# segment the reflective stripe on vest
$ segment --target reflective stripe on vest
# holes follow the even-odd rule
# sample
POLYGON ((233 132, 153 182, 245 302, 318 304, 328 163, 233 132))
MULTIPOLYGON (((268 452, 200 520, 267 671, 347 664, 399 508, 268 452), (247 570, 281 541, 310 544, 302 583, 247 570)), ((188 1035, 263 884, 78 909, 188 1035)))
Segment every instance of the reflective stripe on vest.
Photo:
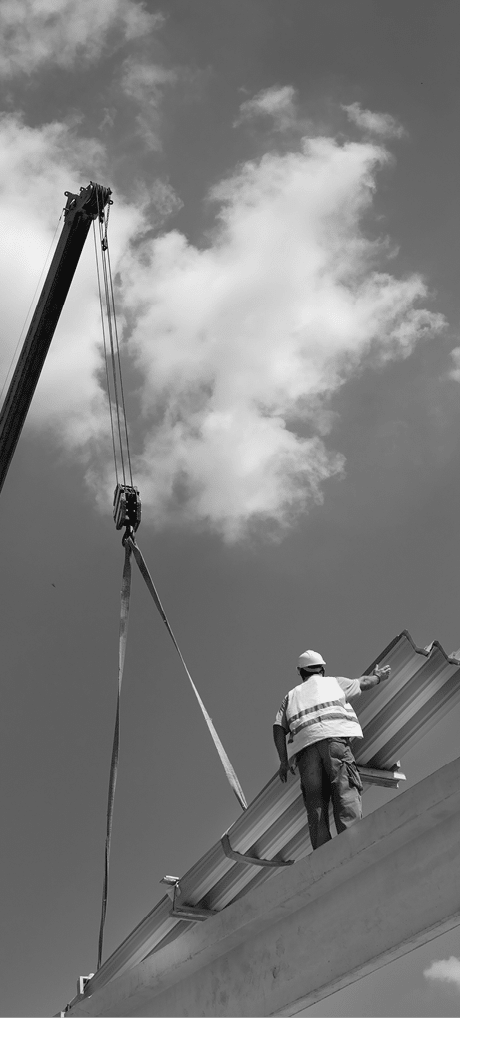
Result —
POLYGON ((350 722, 359 726, 358 718, 351 705, 345 701, 345 696, 335 677, 315 677, 308 680, 289 693, 286 710, 286 719, 292 738, 304 728, 312 724, 333 721, 350 722), (332 697, 321 701, 321 695, 326 693, 325 688, 332 697), (339 697, 333 697, 339 692, 339 697))

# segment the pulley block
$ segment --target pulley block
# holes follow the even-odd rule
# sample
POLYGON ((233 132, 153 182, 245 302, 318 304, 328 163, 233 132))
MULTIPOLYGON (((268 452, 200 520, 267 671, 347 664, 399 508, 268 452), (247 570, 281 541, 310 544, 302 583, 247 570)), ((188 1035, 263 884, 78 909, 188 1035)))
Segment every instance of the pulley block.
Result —
POLYGON ((134 532, 138 529, 141 519, 141 504, 138 487, 120 484, 117 484, 114 494, 113 515, 116 529, 129 528, 134 532))

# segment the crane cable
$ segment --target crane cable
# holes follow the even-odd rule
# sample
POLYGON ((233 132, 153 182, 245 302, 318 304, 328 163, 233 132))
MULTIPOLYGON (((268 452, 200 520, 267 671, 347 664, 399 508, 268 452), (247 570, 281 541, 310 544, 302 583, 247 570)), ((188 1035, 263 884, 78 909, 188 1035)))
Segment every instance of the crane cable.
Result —
POLYGON ((116 484, 118 484, 119 480, 114 427, 113 410, 110 386, 110 379, 104 318, 104 314, 100 276, 97 244, 95 222, 93 222, 93 231, 95 255, 99 298, 103 344, 103 350, 105 366, 107 393, 109 408, 113 453, 116 484))
POLYGON ((98 221, 93 223, 97 277, 100 305, 104 355, 114 460, 117 484, 119 479, 118 468, 118 457, 124 485, 133 485, 133 481, 128 429, 121 364, 112 272, 109 253, 108 230, 110 207, 110 199, 103 210, 97 189, 98 213, 98 221), (97 225, 102 272, 103 292, 101 286, 96 228, 97 225), (109 338, 109 362, 106 341, 106 330, 109 338))
MULTIPOLYGON (((242 809, 247 809, 247 802, 237 776, 191 676, 140 549, 135 541, 133 527, 128 523, 123 541, 125 552, 121 590, 118 666, 118 680, 115 724, 108 787, 102 904, 98 944, 98 971, 102 963, 104 933, 109 889, 109 872, 114 800, 119 762, 120 714, 120 702, 127 638, 131 584, 131 554, 133 554, 143 578, 166 627, 180 659, 197 700, 216 748, 228 781, 242 809)), ((133 482, 128 430, 117 327, 112 273, 108 246, 107 229, 109 218, 109 206, 106 214, 102 211, 98 201, 98 229, 104 289, 104 309, 96 235, 94 232, 96 265, 101 315, 102 333, 115 472, 118 484, 118 458, 125 486, 127 469, 132 487, 133 482), (109 337, 110 351, 110 365, 106 341, 106 329, 109 337), (114 393, 114 406, 111 391, 111 385, 114 393)))

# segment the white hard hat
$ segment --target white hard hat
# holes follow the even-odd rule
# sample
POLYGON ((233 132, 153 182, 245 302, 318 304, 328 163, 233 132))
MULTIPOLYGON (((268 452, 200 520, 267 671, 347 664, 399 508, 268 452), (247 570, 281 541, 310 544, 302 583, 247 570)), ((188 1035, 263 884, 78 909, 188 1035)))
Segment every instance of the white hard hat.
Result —
POLYGON ((326 664, 320 653, 310 650, 308 650, 299 656, 298 663, 297 662, 298 668, 309 668, 313 666, 325 666, 326 664))

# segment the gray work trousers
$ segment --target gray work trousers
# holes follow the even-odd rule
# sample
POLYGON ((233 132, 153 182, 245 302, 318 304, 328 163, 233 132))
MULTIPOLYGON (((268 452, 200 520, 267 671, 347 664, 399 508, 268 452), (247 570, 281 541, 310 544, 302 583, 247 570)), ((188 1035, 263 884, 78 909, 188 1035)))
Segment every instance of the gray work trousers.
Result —
POLYGON ((332 803, 335 825, 339 834, 362 817, 361 793, 363 788, 360 776, 356 765, 349 738, 328 738, 316 742, 304 748, 297 756, 297 763, 299 771, 304 802, 307 813, 310 838, 314 850, 331 839, 329 820, 329 804, 332 803))

